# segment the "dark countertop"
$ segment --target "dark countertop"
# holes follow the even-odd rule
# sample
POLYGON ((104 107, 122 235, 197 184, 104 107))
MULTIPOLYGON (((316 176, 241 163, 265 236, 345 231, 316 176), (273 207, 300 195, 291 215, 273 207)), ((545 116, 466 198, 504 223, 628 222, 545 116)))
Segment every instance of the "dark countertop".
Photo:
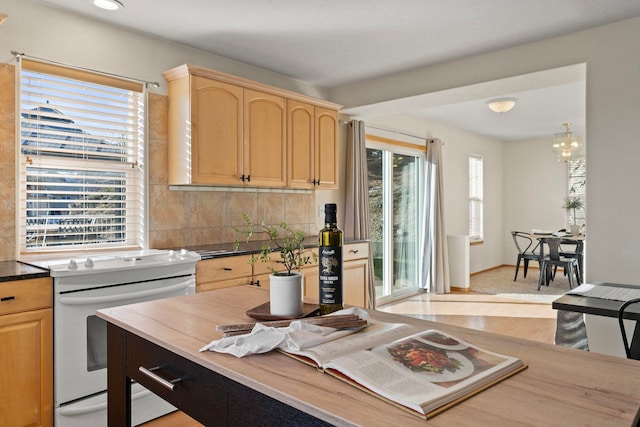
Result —
MULTIPOLYGON (((192 246, 188 246, 183 249, 196 252, 200 254, 203 260, 207 259, 218 258, 248 254, 254 254, 259 252, 262 246, 267 241, 260 241, 259 240, 246 242, 242 240, 239 244, 238 249, 234 251, 234 242, 192 246)), ((318 247, 318 236, 310 236, 305 239, 305 247, 318 247)), ((363 242, 369 241, 367 240, 345 240, 344 244, 363 242)), ((179 250, 183 248, 171 248, 169 249, 179 250)))
POLYGON ((49 270, 39 268, 16 261, 0 261, 0 282, 29 279, 45 277, 49 277, 49 270))

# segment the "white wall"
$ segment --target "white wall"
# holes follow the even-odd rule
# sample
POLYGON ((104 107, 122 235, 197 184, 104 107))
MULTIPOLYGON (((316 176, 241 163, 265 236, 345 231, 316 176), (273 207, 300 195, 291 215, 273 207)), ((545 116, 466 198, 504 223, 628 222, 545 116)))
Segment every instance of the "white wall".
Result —
POLYGON ((640 40, 640 19, 632 19, 586 31, 486 54, 471 57, 332 89, 330 93, 332 100, 348 107, 356 107, 411 96, 581 63, 587 65, 586 100, 587 145, 586 152, 588 165, 587 200, 588 236, 586 242, 586 280, 591 281, 605 281, 623 283, 640 283, 640 264, 636 258, 636 240, 640 233, 640 223, 636 215, 640 207, 640 169, 637 165, 640 154, 638 139, 640 132, 640 56, 637 51, 640 40), (612 229, 625 231, 612 234, 612 229))
POLYGON ((555 231, 566 227, 566 211, 562 208, 566 194, 566 164, 557 161, 555 153, 551 150, 551 137, 546 139, 508 142, 504 144, 504 164, 503 187, 504 208, 503 225, 504 229, 503 238, 505 251, 502 264, 515 264, 516 258, 516 249, 510 234, 511 230, 524 231, 529 231, 534 228, 555 231))

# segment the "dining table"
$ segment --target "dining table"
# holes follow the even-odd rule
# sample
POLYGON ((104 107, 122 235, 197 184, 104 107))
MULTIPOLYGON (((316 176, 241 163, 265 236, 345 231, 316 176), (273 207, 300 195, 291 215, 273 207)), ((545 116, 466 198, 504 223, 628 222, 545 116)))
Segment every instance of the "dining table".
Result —
MULTIPOLYGON (((547 240, 561 238, 561 244, 570 244, 575 245, 574 257, 577 259, 580 273, 580 277, 583 283, 584 281, 584 245, 586 238, 585 234, 572 235, 574 234, 559 232, 548 232, 536 231, 534 230, 530 235, 531 239, 536 239, 539 243, 539 251, 541 259, 543 259, 545 255, 545 245, 549 245, 547 240)), ((544 282, 545 284, 549 283, 550 277, 546 276, 544 282)), ((539 274, 543 274, 542 270, 539 274)))
POLYGON ((380 321, 406 323, 417 330, 436 329, 493 352, 517 357, 527 365, 526 369, 457 404, 427 421, 299 361, 278 352, 272 352, 240 358, 227 354, 198 350, 223 334, 215 326, 253 321, 247 314, 252 308, 268 301, 268 290, 247 285, 99 310, 96 315, 107 322, 108 364, 108 425, 114 427, 131 426, 131 383, 135 380, 204 425, 357 426, 451 426, 455 425, 474 426, 638 426, 640 418, 640 387, 636 387, 640 362, 426 320, 367 309, 372 318, 380 321))

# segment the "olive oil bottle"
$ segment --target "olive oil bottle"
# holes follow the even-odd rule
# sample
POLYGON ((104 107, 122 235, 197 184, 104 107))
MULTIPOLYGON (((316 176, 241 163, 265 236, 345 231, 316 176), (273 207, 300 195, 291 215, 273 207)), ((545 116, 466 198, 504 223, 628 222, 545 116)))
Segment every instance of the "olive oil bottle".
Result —
POLYGON ((337 226, 337 209, 336 204, 325 204, 325 227, 319 232, 319 308, 322 315, 343 309, 343 260, 342 256, 343 236, 342 232, 337 226))

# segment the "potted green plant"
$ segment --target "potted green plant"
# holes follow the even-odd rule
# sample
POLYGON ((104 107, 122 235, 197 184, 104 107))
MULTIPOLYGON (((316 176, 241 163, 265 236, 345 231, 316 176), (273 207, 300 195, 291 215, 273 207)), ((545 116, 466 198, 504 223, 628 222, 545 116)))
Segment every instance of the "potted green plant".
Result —
POLYGON ((568 211, 566 212, 572 211, 573 217, 573 222, 570 226, 571 234, 574 235, 579 235, 579 225, 577 224, 576 211, 584 207, 584 203, 580 198, 576 197, 565 197, 564 209, 568 211))
MULTIPOLYGON (((246 230, 235 229, 245 235, 244 241, 248 242, 257 236, 261 236, 262 245, 259 252, 250 258, 251 265, 257 262, 268 262, 273 260, 272 253, 279 253, 279 259, 275 260, 285 268, 281 271, 269 266, 271 271, 269 287, 270 291, 270 309, 272 315, 290 317, 299 316, 303 311, 303 276, 299 271, 301 267, 317 260, 317 256, 310 248, 306 248, 304 244, 306 237, 302 230, 293 230, 283 221, 276 226, 266 224, 264 220, 257 222, 252 221, 247 214, 243 213, 243 219, 246 224, 246 230)), ((237 239, 233 249, 238 249, 240 243, 237 239)))

